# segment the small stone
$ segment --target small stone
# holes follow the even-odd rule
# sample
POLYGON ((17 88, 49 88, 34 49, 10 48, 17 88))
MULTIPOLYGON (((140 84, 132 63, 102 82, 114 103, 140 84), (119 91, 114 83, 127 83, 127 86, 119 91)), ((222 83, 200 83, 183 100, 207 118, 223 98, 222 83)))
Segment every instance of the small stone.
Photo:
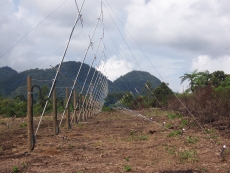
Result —
POLYGON ((149 130, 150 135, 151 134, 153 134, 157 131, 153 130, 149 130))

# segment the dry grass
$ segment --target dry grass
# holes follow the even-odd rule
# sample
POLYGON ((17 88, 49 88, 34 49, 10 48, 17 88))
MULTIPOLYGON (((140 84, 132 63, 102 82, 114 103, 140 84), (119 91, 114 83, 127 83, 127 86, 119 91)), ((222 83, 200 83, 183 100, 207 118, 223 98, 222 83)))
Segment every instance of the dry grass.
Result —
POLYGON ((230 140, 224 137, 216 130, 209 130, 208 133, 212 136, 216 136, 216 138, 210 138, 198 128, 196 126, 192 127, 187 131, 186 124, 183 124, 182 117, 167 116, 165 112, 162 116, 160 109, 156 113, 146 110, 146 114, 154 119, 154 121, 160 124, 165 122, 172 125, 173 129, 168 130, 149 121, 145 121, 136 117, 121 114, 117 112, 107 113, 102 113, 88 120, 72 127, 69 131, 64 127, 61 128, 61 132, 58 136, 53 136, 52 119, 49 117, 43 120, 37 138, 35 149, 31 154, 26 153, 27 149, 27 128, 20 128, 23 120, 17 118, 14 122, 10 119, 0 119, 0 129, 0 172, 11 172, 13 166, 17 166, 20 172, 71 172, 75 173, 80 172, 84 173, 111 172, 168 172, 175 172, 181 170, 189 172, 230 172, 230 154, 228 148, 225 152, 224 158, 219 156, 220 152, 219 149, 224 144, 230 147, 230 140), (186 131, 182 136, 179 132, 182 124, 186 131), (10 129, 7 128, 6 123, 10 123, 10 129), (177 135, 169 135, 174 133, 177 135), (216 143, 215 146, 212 140, 216 143), (154 133, 149 132, 154 131, 154 133))

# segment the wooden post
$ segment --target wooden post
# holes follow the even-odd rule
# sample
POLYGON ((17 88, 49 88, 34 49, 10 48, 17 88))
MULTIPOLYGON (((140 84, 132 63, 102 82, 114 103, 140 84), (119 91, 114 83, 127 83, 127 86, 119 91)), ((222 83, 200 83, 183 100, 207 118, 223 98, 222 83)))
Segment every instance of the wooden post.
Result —
POLYGON ((87 110, 86 119, 90 118, 89 117, 89 111, 90 107, 89 103, 90 99, 88 97, 87 104, 87 110))
POLYGON ((84 119, 84 103, 83 102, 85 97, 82 95, 81 100, 81 111, 80 111, 81 113, 80 118, 81 116, 81 121, 85 120, 84 119))
MULTIPOLYGON (((83 121, 86 121, 86 116, 85 118, 86 110, 86 100, 85 101, 83 105, 83 112, 82 110, 83 114, 83 121)), ((84 96, 84 99, 85 99, 87 98, 84 96)), ((85 100, 83 100, 83 101, 84 101, 85 100)))
POLYGON ((32 150, 33 144, 33 136, 32 132, 33 124, 32 106, 32 91, 31 76, 28 76, 27 79, 27 121, 28 125, 27 123, 28 131, 28 152, 29 154, 32 150))
MULTIPOLYGON (((77 109, 76 105, 77 107, 77 105, 76 101, 77 103, 77 94, 75 89, 74 91, 74 109, 77 109)), ((74 118, 74 124, 76 124, 77 123, 76 110, 74 110, 74 116, 73 114, 74 118)))
POLYGON ((87 120, 90 116, 90 110, 91 106, 90 103, 90 99, 89 97, 88 102, 87 115, 87 120))
POLYGON ((86 121, 87 117, 86 119, 87 109, 87 99, 85 95, 85 101, 83 110, 85 111, 83 113, 84 117, 84 121, 86 121))
POLYGON ((94 116, 92 114, 93 110, 94 102, 92 99, 91 103, 90 116, 90 117, 94 116))
POLYGON ((88 99, 86 97, 85 104, 85 110, 84 113, 85 111, 84 115, 85 113, 84 117, 85 122, 87 120, 88 106, 88 99))
MULTIPOLYGON (((66 110, 66 118, 67 116, 66 120, 67 124, 67 129, 70 129, 70 123, 69 119, 70 121, 69 109, 69 105, 67 105, 66 110)), ((68 94, 69 95, 68 91, 68 87, 66 87, 66 104, 68 101, 68 96, 69 98, 68 94)))
POLYGON ((78 109, 79 107, 79 121, 83 121, 82 120, 81 114, 80 114, 82 110, 81 111, 82 107, 82 95, 80 93, 78 100, 79 98, 79 102, 78 105, 79 103, 78 109))
POLYGON ((54 88, 53 91, 53 121, 54 135, 57 135, 58 134, 58 130, 56 129, 58 128, 57 125, 58 127, 57 122, 57 107, 56 92, 56 88, 54 88))

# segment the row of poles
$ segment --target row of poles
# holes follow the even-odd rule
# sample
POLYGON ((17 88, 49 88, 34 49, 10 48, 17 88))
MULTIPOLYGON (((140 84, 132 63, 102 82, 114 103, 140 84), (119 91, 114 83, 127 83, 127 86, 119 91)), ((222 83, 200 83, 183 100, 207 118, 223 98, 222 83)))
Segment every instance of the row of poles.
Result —
MULTIPOLYGON (((49 99, 51 99, 51 95, 53 95, 53 108, 54 116, 53 114, 54 124, 54 135, 58 134, 60 125, 62 124, 63 117, 66 116, 67 125, 67 129, 71 129, 71 123, 76 123, 79 121, 85 121, 88 117, 96 114, 101 111, 104 104, 104 101, 108 93, 108 87, 107 78, 100 72, 96 75, 96 70, 95 70, 91 79, 90 84, 85 96, 83 94, 83 90, 85 86, 89 73, 93 64, 96 59, 96 55, 103 40, 104 36, 104 30, 93 59, 91 65, 89 69, 80 93, 77 100, 77 95, 74 89, 81 70, 83 64, 88 53, 90 46, 93 50, 93 39, 97 28, 100 21, 103 21, 103 16, 102 3, 101 6, 101 12, 91 36, 89 36, 89 43, 77 74, 72 87, 71 87, 70 94, 66 88, 66 104, 64 108, 64 111, 61 117, 59 125, 57 119, 57 101, 55 88, 57 79, 61 68, 62 62, 63 62, 71 40, 75 27, 79 20, 82 22, 83 20, 81 12, 84 4, 85 0, 83 0, 79 9, 76 0, 75 3, 77 8, 78 14, 77 16, 70 34, 70 36, 60 63, 58 67, 50 89, 49 94, 47 99, 42 100, 46 102, 42 112, 41 117, 36 130, 34 134, 33 121, 33 90, 35 87, 39 89, 41 95, 41 90, 39 86, 36 85, 32 86, 31 82, 31 78, 32 77, 28 76, 27 81, 27 90, 28 94, 27 98, 28 126, 28 152, 31 152, 34 148, 36 141, 36 137, 42 118, 45 113, 46 108, 48 104, 49 99), (70 118, 70 112, 69 108, 70 104, 70 100, 74 94, 74 112, 71 120, 70 118), (92 84, 94 78, 94 87, 92 84), (78 116, 76 110, 79 110, 78 116)), ((104 55, 104 59, 106 58, 104 53, 105 49, 105 44, 102 52, 99 63, 104 55)), ((103 72, 104 64, 100 70, 103 72)), ((83 28, 83 22, 82 25, 83 28)))
MULTIPOLYGON (((100 84, 100 86, 98 82, 94 87, 91 83, 89 89, 89 93, 86 93, 86 95, 81 94, 77 94, 76 90, 74 90, 73 95, 73 113, 71 118, 70 113, 70 104, 67 105, 69 106, 64 107, 62 98, 57 97, 55 86, 52 92, 53 108, 53 130, 54 135, 56 135, 60 132, 59 127, 60 127, 62 122, 63 116, 61 117, 60 124, 58 124, 58 119, 57 104, 58 100, 62 100, 62 105, 64 108, 64 112, 65 112, 64 116, 66 116, 66 127, 67 129, 71 129, 71 124, 77 124, 78 122, 85 121, 90 117, 91 117, 101 112, 102 108, 104 104, 104 101, 108 93, 108 86, 107 79, 108 78, 104 77, 100 84)), ((28 151, 29 153, 34 149, 36 141, 36 133, 34 133, 33 116, 33 90, 36 86, 40 91, 41 95, 41 91, 39 86, 35 85, 32 86, 32 83, 31 76, 27 76, 27 93, 28 91, 27 100, 27 117, 28 139, 28 151)), ((67 86, 66 88, 66 102, 70 101, 69 100, 69 90, 67 86)), ((48 100, 43 100, 46 101, 48 100)))

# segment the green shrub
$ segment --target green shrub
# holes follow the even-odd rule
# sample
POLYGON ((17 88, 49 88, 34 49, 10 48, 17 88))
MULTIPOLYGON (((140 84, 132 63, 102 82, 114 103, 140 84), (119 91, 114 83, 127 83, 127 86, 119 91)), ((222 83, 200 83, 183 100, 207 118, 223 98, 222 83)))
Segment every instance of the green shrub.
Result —
POLYGON ((175 146, 166 146, 166 150, 169 154, 173 155, 177 154, 176 153, 175 149, 176 150, 175 146))
POLYGON ((114 111, 111 107, 105 106, 103 106, 102 111, 109 112, 114 111))
POLYGON ((129 161, 129 157, 125 157, 125 160, 128 161, 129 161))
POLYGON ((172 127, 172 124, 166 124, 166 126, 164 127, 168 128, 172 127))
POLYGON ((182 132, 178 130, 176 131, 174 131, 167 135, 169 137, 174 137, 180 135, 182 135, 182 132))
POLYGON ((180 114, 169 114, 167 115, 169 119, 182 118, 182 115, 180 114))
POLYGON ((187 150, 179 152, 179 157, 180 161, 181 161, 185 160, 189 162, 193 162, 198 160, 197 156, 197 152, 194 150, 187 150))
POLYGON ((188 125, 188 120, 183 119, 181 122, 182 125, 188 125))
POLYGON ((198 139, 195 137, 189 136, 188 135, 187 140, 189 143, 193 143, 193 144, 197 143, 198 139))
POLYGON ((26 127, 27 127, 27 124, 26 123, 22 123, 21 125, 20 123, 20 127, 23 127, 21 128, 26 127))
POLYGON ((14 172, 18 172, 19 171, 17 166, 13 166, 12 171, 14 172))
POLYGON ((139 140, 147 140, 150 139, 146 136, 139 136, 139 140))
POLYGON ((124 169, 125 171, 126 172, 127 172, 131 171, 131 167, 129 165, 125 165, 124 169))

